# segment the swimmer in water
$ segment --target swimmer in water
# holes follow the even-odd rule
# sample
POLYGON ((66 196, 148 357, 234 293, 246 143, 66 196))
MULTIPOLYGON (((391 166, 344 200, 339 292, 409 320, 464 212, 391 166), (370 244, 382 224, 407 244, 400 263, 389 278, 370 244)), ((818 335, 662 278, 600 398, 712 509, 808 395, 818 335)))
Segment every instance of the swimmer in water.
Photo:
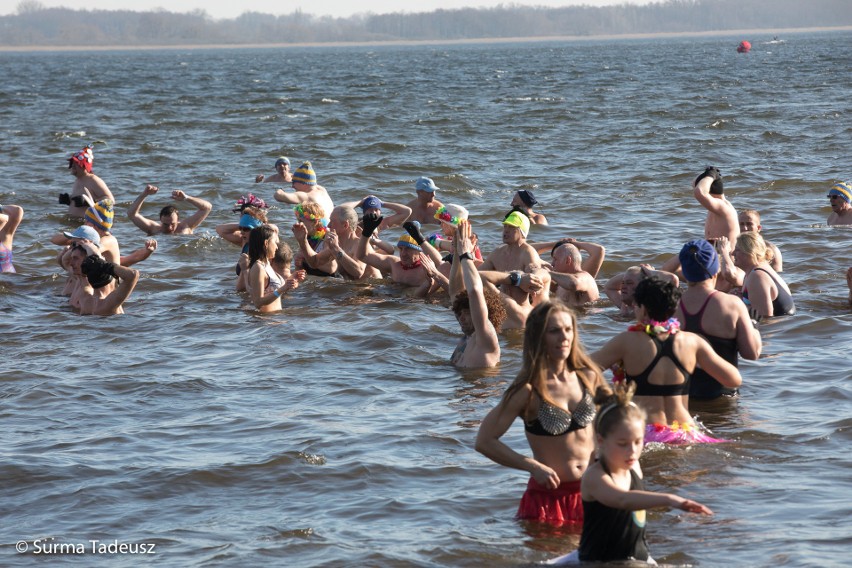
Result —
POLYGON ((659 493, 645 490, 639 460, 644 444, 645 414, 632 400, 634 384, 621 383, 615 387, 614 394, 602 389, 597 392, 594 401, 601 406, 595 422, 595 438, 599 459, 587 469, 582 479, 581 490, 584 519, 579 549, 571 554, 548 561, 547 565, 562 565, 580 562, 605 562, 636 561, 656 565, 655 561, 650 557, 645 537, 646 509, 671 508, 704 515, 713 515, 712 511, 703 504, 668 493, 659 493))
POLYGON ((694 421, 688 410, 690 380, 698 365, 723 386, 734 390, 742 384, 742 378, 737 368, 720 357, 706 340, 697 334, 680 330, 680 322, 673 317, 681 292, 671 283, 648 277, 637 285, 634 296, 637 323, 608 341, 601 349, 592 354, 592 359, 603 368, 617 366, 619 379, 636 383, 636 403, 646 412, 649 423, 644 442, 658 442, 672 444, 711 443, 724 441, 710 436, 694 421))
POLYGON ((14 235, 24 216, 24 209, 17 205, 0 205, 0 272, 12 273, 16 272, 13 263, 13 252, 12 254, 14 235))
POLYGON ((450 359, 457 368, 478 368, 493 367, 499 364, 501 354, 498 335, 506 315, 498 293, 483 288, 482 281, 474 263, 474 246, 471 237, 471 227, 467 221, 459 221, 456 236, 453 241, 454 249, 450 281, 462 281, 463 289, 454 294, 452 308, 464 334, 450 359))
POLYGON ((580 480, 593 458, 594 444, 592 425, 596 411, 592 393, 607 387, 598 367, 586 353, 581 344, 574 312, 557 298, 538 305, 527 318, 523 347, 522 368, 499 402, 482 421, 476 440, 476 450, 497 463, 507 467, 529 472, 530 478, 516 517, 556 525, 579 525, 583 516, 580 494, 580 480), (517 417, 522 419, 532 457, 517 452, 501 440, 517 417))

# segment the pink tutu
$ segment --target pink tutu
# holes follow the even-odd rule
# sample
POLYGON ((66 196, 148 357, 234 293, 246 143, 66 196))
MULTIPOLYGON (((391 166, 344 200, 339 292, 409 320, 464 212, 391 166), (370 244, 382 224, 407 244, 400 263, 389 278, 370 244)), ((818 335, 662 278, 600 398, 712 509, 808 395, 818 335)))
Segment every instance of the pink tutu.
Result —
POLYGON ((646 425, 644 440, 646 444, 654 442, 659 443, 676 445, 680 445, 700 443, 717 443, 728 442, 729 440, 713 438, 709 435, 707 430, 697 423, 693 424, 681 424, 676 421, 669 425, 655 423, 646 425))

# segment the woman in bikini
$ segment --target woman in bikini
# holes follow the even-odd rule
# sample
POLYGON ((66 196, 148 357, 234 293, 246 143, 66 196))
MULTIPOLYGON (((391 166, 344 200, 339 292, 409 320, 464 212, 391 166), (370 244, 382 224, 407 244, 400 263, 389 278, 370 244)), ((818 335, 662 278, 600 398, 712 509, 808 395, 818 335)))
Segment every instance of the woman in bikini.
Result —
POLYGON ((282 309, 281 300, 281 295, 290 290, 297 288, 299 283, 305 279, 305 271, 297 271, 292 277, 285 279, 277 274, 272 265, 272 261, 276 256, 279 243, 277 232, 266 224, 251 230, 248 241, 249 270, 248 285, 252 302, 259 311, 264 312, 278 311, 282 309))
POLYGON ((592 359, 604 368, 616 366, 616 381, 625 380, 636 383, 635 401, 646 413, 648 423, 645 434, 645 442, 658 442, 674 444, 723 441, 709 436, 700 429, 689 413, 688 404, 691 375, 698 365, 724 387, 735 388, 743 382, 738 369, 718 355, 704 338, 697 334, 680 330, 680 322, 673 317, 680 297, 679 289, 671 283, 652 277, 642 281, 637 285, 634 295, 637 323, 607 342, 600 350, 592 354, 592 359))
POLYGON ((787 284, 770 265, 770 255, 763 239, 757 232, 746 232, 739 235, 734 251, 734 264, 745 272, 742 290, 743 301, 748 305, 749 311, 753 318, 787 315, 795 314, 795 307, 791 292, 787 284))
POLYGON ((599 369, 588 356, 581 345, 573 311, 558 299, 538 305, 530 314, 525 329, 522 368, 495 408, 491 410, 482 422, 476 440, 476 450, 501 465, 529 472, 531 476, 517 513, 518 518, 545 522, 556 525, 582 523, 582 505, 580 497, 580 479, 592 459, 594 442, 591 425, 596 412, 592 397, 598 387, 606 387, 599 369), (532 457, 517 452, 500 440, 518 416, 523 420, 532 457))

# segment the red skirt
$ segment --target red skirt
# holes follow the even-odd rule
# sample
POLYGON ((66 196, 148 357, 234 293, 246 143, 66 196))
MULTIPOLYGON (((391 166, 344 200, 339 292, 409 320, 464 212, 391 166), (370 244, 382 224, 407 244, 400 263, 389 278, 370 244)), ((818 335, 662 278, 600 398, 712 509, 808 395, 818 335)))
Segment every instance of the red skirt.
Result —
POLYGON ((580 490, 581 486, 581 480, 565 482, 555 489, 549 489, 536 482, 534 478, 530 478, 525 492, 521 500, 516 517, 518 519, 539 521, 559 526, 566 524, 583 524, 583 508, 580 490))

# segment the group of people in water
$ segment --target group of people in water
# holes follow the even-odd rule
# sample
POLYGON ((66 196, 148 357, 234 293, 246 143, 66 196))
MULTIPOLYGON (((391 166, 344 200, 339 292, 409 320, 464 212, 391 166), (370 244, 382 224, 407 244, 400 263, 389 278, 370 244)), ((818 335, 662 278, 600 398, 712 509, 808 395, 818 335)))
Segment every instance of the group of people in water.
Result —
MULTIPOLYGON (((415 181, 416 197, 406 204, 385 202, 372 195, 336 206, 308 161, 292 172, 288 157, 279 157, 272 176, 257 175, 255 183, 283 185, 271 197, 294 208, 292 234, 298 249, 294 252, 268 218, 266 201, 252 194, 239 197, 233 208, 237 220, 215 227, 220 237, 242 248, 235 262, 235 285, 261 313, 282 310, 282 299, 310 276, 354 280, 387 278, 421 296, 445 293, 463 334, 449 360, 459 368, 495 367, 501 360, 499 332, 511 328, 525 330, 521 368, 498 404, 481 421, 475 449, 501 465, 529 472, 530 478, 518 510, 518 518, 560 525, 575 525, 582 531, 579 551, 554 561, 650 560, 644 534, 644 509, 670 506, 697 513, 712 514, 705 505, 673 495, 644 491, 639 458, 645 443, 685 444, 725 442, 701 427, 690 409, 690 400, 735 397, 742 382, 737 358, 758 359, 762 348, 758 321, 796 312, 791 290, 781 276, 781 252, 762 238, 759 214, 752 209, 738 213, 725 197, 721 173, 709 167, 693 180, 693 196, 708 211, 703 238, 689 241, 659 269, 643 263, 611 277, 602 290, 622 314, 637 322, 590 354, 582 346, 575 310, 600 300, 597 278, 606 253, 602 245, 570 238, 539 243, 527 241, 531 225, 547 223, 531 190, 516 191, 503 220, 502 245, 484 255, 465 207, 438 201, 434 180, 423 176, 415 181), (531 456, 513 450, 501 439, 518 417, 523 423, 531 456), (382 238, 397 226, 404 232, 393 242, 382 238), (604 370, 612 370, 612 381, 604 379, 604 370)), ((140 276, 133 266, 156 251, 157 241, 148 237, 143 247, 123 256, 111 230, 114 220, 114 198, 107 185, 92 172, 93 152, 89 146, 71 156, 68 166, 75 179, 71 192, 58 196, 70 216, 84 221, 76 230, 59 232, 50 240, 61 248, 57 262, 69 274, 64 290, 73 309, 82 314, 109 315, 121 313, 140 276)), ((159 188, 148 184, 126 212, 130 221, 149 236, 193 233, 213 209, 209 202, 176 189, 170 194, 176 205, 165 205, 154 220, 140 213, 146 199, 158 195, 159 188), (181 204, 193 208, 186 217, 181 204)), ((12 273, 12 240, 25 212, 17 205, 0 207, 0 267, 12 273)), ((828 223, 852 225, 852 186, 838 182, 829 191, 832 213, 828 223)), ((852 302, 852 268, 846 273, 852 302)))

